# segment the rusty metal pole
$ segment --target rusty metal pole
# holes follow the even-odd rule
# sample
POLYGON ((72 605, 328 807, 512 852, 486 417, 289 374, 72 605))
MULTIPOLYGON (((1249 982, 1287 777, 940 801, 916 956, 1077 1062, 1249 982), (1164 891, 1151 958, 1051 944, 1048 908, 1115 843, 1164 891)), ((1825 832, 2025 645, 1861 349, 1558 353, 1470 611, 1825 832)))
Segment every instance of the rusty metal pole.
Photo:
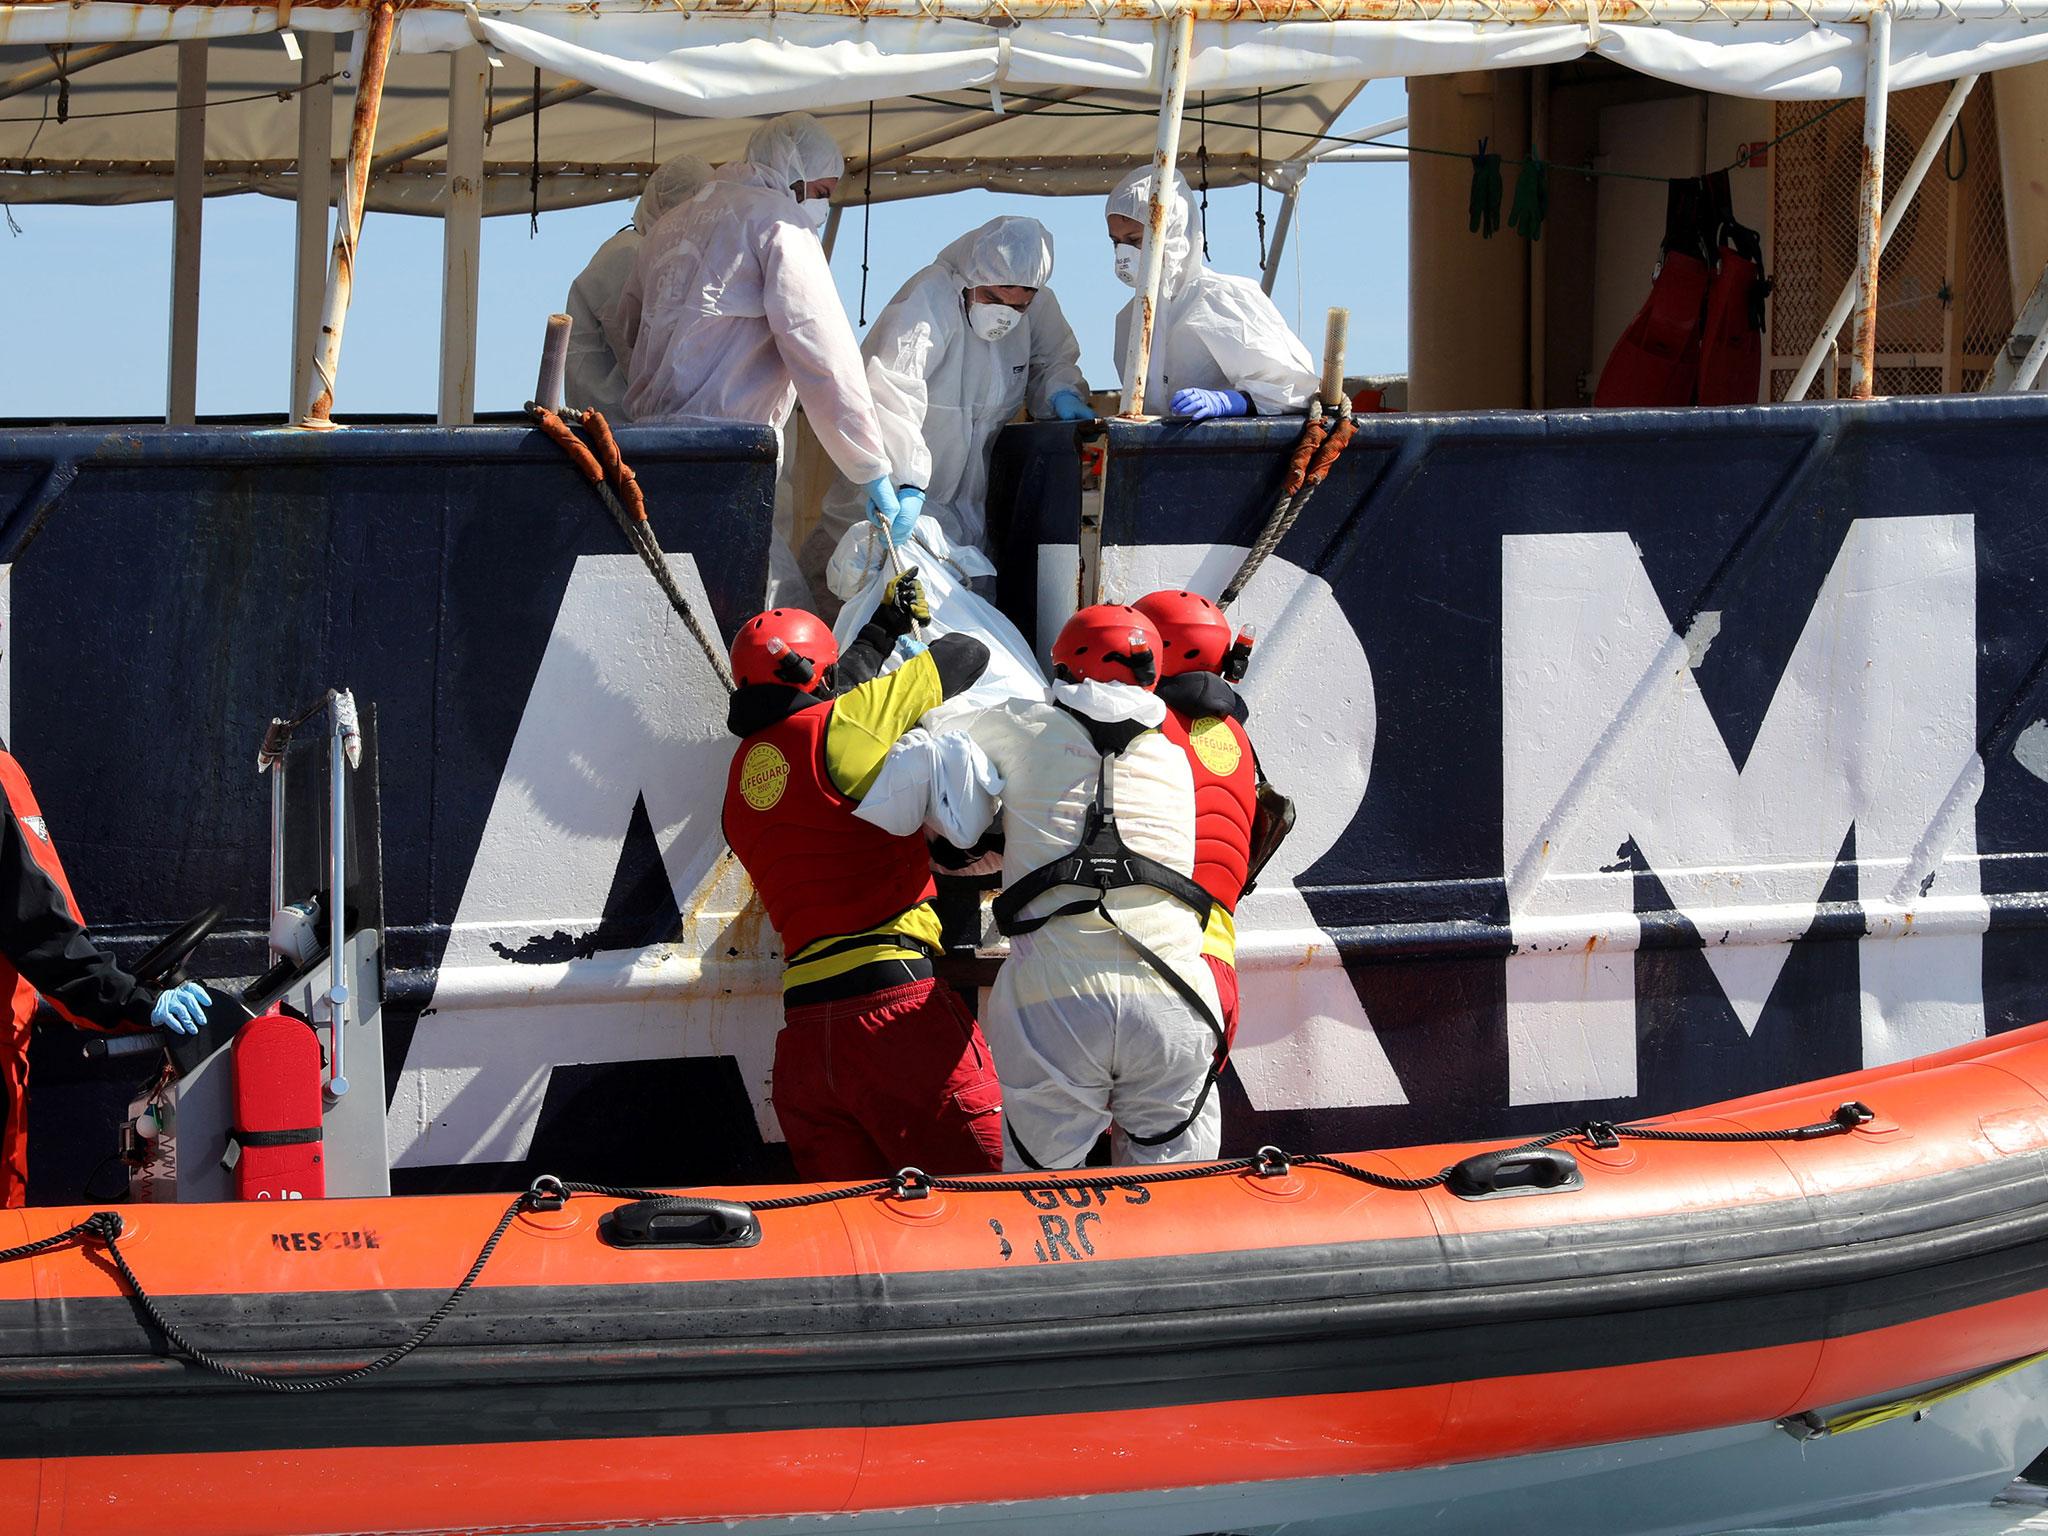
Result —
MULTIPOLYGON (((1146 383, 1153 346, 1153 334, 1164 265, 1164 234, 1167 210, 1174 195, 1175 171, 1192 49, 1193 15, 1185 6, 1165 21, 1167 46, 1161 73, 1161 103, 1153 166, 1151 199, 1141 247, 1140 276, 1123 368, 1124 386, 1120 415, 1129 418, 1143 415, 1146 383)), ((1191 228, 1186 232, 1191 246, 1190 261, 1199 247, 1200 231, 1191 228)))
MULTIPOLYGON (((1935 158, 1941 152, 1979 76, 1972 74, 1958 78, 1914 158, 1902 177, 1879 226, 1877 250, 1880 259, 1917 194, 1935 158)), ((1863 291, 1860 267, 1857 276, 1845 285, 1783 398, 1788 401, 1802 401, 1833 349, 1838 333, 1863 291)))
POLYGON ((352 295, 356 251, 364 215, 374 142, 388 63, 395 34, 395 0, 381 0, 371 12, 353 111, 349 150, 310 384, 311 396, 299 425, 314 429, 329 429, 345 319, 352 295))
POLYGON ((1888 0, 1884 0, 1869 15, 1861 178, 1856 205, 1858 221, 1857 309, 1852 362, 1852 398, 1866 400, 1872 398, 1876 360, 1876 318, 1882 238, 1885 149, 1888 108, 1891 13, 1888 0))

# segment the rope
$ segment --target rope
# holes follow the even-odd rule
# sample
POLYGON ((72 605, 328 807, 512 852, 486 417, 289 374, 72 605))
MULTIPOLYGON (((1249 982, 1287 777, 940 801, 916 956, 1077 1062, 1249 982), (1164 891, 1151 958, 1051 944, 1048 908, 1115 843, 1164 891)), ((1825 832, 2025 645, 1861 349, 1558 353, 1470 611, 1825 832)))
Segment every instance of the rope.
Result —
POLYGON ((590 484, 648 570, 729 693, 737 688, 723 650, 707 631, 676 582, 646 514, 644 494, 632 470, 624 462, 616 440, 602 414, 594 410, 566 413, 583 423, 598 447, 595 453, 580 440, 560 414, 531 401, 525 409, 544 435, 561 448, 574 467, 590 484))
MULTIPOLYGON (((515 1218, 529 1205, 531 1191, 518 1195, 506 1209, 463 1278, 432 1314, 404 1341, 363 1366, 319 1377, 278 1378, 244 1370, 196 1347, 182 1331, 167 1318, 133 1272, 118 1246, 118 1231, 102 1238, 109 1256, 138 1306, 170 1344, 193 1363, 224 1378, 274 1393, 296 1395, 322 1392, 353 1383, 392 1367, 422 1346, 463 1303, 515 1218)), ((113 1217, 117 1229, 120 1217, 113 1217)))
POLYGON ((1260 89, 1255 98, 1255 221, 1258 239, 1260 271, 1263 275, 1268 265, 1267 242, 1267 223, 1263 200, 1264 191, 1263 106, 1264 91, 1260 89))
POLYGON ((536 65, 534 75, 531 145, 532 153, 530 168, 530 191, 531 201, 529 239, 537 237, 540 208, 539 203, 541 179, 540 153, 541 149, 541 70, 536 65))
POLYGON ((1289 458, 1281 493, 1263 529, 1219 598, 1218 605, 1227 609, 1238 597, 1295 524, 1315 490, 1323 483, 1338 457, 1356 434, 1356 423, 1348 400, 1341 399, 1334 407, 1339 420, 1334 428, 1327 425, 1324 403, 1318 398, 1311 406, 1309 419, 1289 458))
MULTIPOLYGON (((631 1201, 672 1198, 661 1191, 567 1181, 543 1175, 507 1205, 460 1282, 406 1339, 363 1365, 318 1376, 273 1376, 247 1370, 197 1346, 150 1295, 118 1246, 126 1228, 119 1212, 100 1211, 54 1235, 0 1252, 0 1264, 30 1259, 76 1242, 102 1246, 136 1306, 177 1354, 194 1366, 246 1386, 283 1395, 315 1394, 352 1384, 395 1366, 426 1343, 463 1304, 520 1213, 555 1209, 577 1194, 631 1201)), ((1253 1156, 1211 1163, 1167 1165, 1132 1171, 1016 1177, 930 1175, 909 1167, 890 1178, 750 1202, 730 1202, 756 1214, 886 1196, 900 1201, 926 1198, 931 1192, 996 1193, 1025 1189, 1105 1191, 1249 1174, 1264 1178, 1285 1176, 1295 1167, 1314 1167, 1390 1192, 1422 1192, 1451 1182, 1459 1165, 1414 1178, 1383 1174, 1325 1153, 1291 1155, 1268 1145, 1253 1156)), ((1853 1101, 1842 1104, 1827 1121, 1778 1130, 1696 1131, 1594 1122, 1553 1132, 1505 1151, 1509 1158, 1579 1137, 1595 1147, 1613 1147, 1623 1139, 1701 1143, 1800 1141, 1847 1133, 1874 1118, 1867 1106, 1853 1101)), ((2028 1363, 2031 1358, 1928 1397, 1935 1402, 2028 1363)), ((1845 1432, 1862 1424, 1829 1423, 1819 1432, 1845 1432)))
POLYGON ((863 239, 861 265, 861 282, 859 304, 859 324, 864 327, 868 324, 865 312, 870 268, 870 242, 872 211, 872 184, 874 116, 874 103, 872 99, 868 102, 867 123, 866 160, 864 168, 863 201, 863 239))
MULTIPOLYGON (((60 114, 58 123, 127 117, 193 110, 204 111, 232 105, 271 100, 287 103, 300 92, 338 79, 344 71, 334 70, 313 80, 274 90, 221 98, 211 98, 195 104, 60 114)), ((41 123, 44 119, 39 116, 0 116, 0 124, 41 123)), ((59 83, 68 90, 69 76, 59 76, 59 83)))
MULTIPOLYGON (((1256 157, 1263 163, 1263 136, 1266 131, 1312 144, 1401 148, 1411 154, 1474 161, 1473 150, 1420 145, 1408 141, 1275 126, 1269 130, 1263 125, 1262 92, 1238 97, 1222 104, 1227 106, 1253 102, 1257 114, 1253 122, 1203 116, 1219 128, 1257 135, 1259 149, 1256 157)), ((1156 117, 1156 109, 1118 106, 1108 103, 1069 101, 1038 110, 1034 115, 1049 118, 1077 118, 1111 116, 1156 117)), ((1651 173, 1604 169, 1591 164, 1546 163, 1553 172, 1587 178, 1625 180, 1664 185, 1672 178, 1651 173)), ((1860 97, 1845 97, 1751 151, 1760 154, 1815 126, 1843 107, 1862 101, 1860 97)), ((927 93, 910 99, 956 110, 969 110, 972 106, 927 93)), ((1739 156, 1721 169, 1732 172, 1749 164, 1748 156, 1739 156)), ((1046 100, 1042 97, 1024 96, 1025 100, 1046 100)))
POLYGON ((21 1261, 66 1245, 81 1238, 89 1237, 105 1242, 109 1236, 118 1237, 122 1228, 121 1218, 114 1212, 98 1212, 58 1234, 16 1247, 0 1251, 0 1264, 21 1261))
POLYGON ((2040 1352, 1990 1368, 1949 1384, 1875 1406, 1848 1411, 1827 1419, 1812 1411, 1781 1422, 1783 1427, 1800 1440, 1843 1435, 1909 1416, 1917 1416, 1931 1408, 1960 1397, 2048 1359, 2048 1352, 2040 1352))

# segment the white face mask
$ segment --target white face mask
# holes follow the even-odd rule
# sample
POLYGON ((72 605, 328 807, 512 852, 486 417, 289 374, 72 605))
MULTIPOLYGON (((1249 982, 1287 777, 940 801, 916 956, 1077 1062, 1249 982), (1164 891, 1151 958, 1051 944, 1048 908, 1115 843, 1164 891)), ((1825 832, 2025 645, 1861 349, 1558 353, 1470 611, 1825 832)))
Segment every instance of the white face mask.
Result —
POLYGON ((983 340, 993 342, 1010 333, 1021 321, 1022 315, 1009 305, 974 302, 969 304, 967 313, 970 326, 976 336, 983 340))
POLYGON ((791 191, 797 202, 800 215, 814 232, 822 231, 829 218, 830 205, 827 197, 812 198, 808 196, 802 183, 792 183, 791 191))
POLYGON ((1114 259, 1114 268, 1117 279, 1128 287, 1137 288, 1139 279, 1141 247, 1120 243, 1115 246, 1114 259))

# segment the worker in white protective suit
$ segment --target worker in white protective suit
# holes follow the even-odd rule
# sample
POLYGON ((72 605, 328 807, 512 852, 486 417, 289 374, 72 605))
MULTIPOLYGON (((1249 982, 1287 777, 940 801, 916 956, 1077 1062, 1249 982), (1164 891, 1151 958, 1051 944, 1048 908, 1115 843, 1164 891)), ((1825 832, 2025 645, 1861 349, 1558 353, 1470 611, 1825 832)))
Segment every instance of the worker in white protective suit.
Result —
MULTIPOLYGON (((899 496, 904 512, 890 532, 899 545, 908 539, 919 511, 936 519, 952 545, 987 549, 984 506, 994 436, 1024 408, 1038 419, 1089 420, 1088 385, 1078 365, 1079 346, 1048 283, 1054 264, 1053 240, 1038 220, 1000 216, 956 239, 907 281, 877 318, 862 347, 869 382, 898 484, 923 491, 923 497, 899 496)), ((821 521, 803 551, 803 566, 815 592, 823 589, 823 571, 847 530, 867 514, 864 488, 847 476, 826 493, 821 521)))
MULTIPOLYGON (((1162 280, 1145 391, 1146 406, 1155 412, 1163 405, 1197 421, 1221 417, 1296 413, 1304 410, 1319 386, 1310 355, 1256 281, 1211 270, 1195 255, 1200 234, 1195 201, 1184 179, 1177 174, 1165 210, 1162 280)), ((1142 280, 1141 247, 1154 178, 1149 166, 1128 174, 1108 196, 1106 216, 1118 280, 1135 289, 1142 280)), ((1127 366, 1127 346, 1137 301, 1135 297, 1116 317, 1116 353, 1119 369, 1127 366)))
POLYGON ((1166 708, 1153 691, 1161 642, 1150 621, 1131 607, 1099 604, 1076 613, 1055 642, 1054 703, 1018 699, 974 714, 962 727, 988 762, 983 781, 1000 784, 1004 887, 994 910, 1012 943, 981 1019, 1003 1088, 1007 1168, 1077 1168, 1105 1129, 1113 1129, 1113 1161, 1141 1163, 1209 1159, 1219 1151, 1220 1112, 1215 1085, 1224 1057, 1220 1002, 1201 948, 1211 899, 1191 879, 1195 849, 1194 785, 1186 754, 1160 732, 1166 708))
MULTIPOLYGON (((648 236, 605 330, 613 346, 629 355, 626 413, 637 422, 759 422, 781 430, 798 398, 825 452, 843 475, 862 487, 877 514, 893 518, 901 513, 862 360, 818 238, 844 165, 838 145, 813 117, 797 112, 776 117, 753 132, 744 159, 721 167, 691 201, 666 213, 648 236)), ((791 511, 778 496, 769 590, 770 605, 809 604, 790 543, 791 511)))
POLYGON ((631 223, 604 242, 571 285, 564 308, 572 320, 565 381, 567 403, 577 408, 598 410, 614 422, 623 419, 629 349, 615 351, 603 328, 631 275, 642 242, 664 213, 692 198, 711 175, 711 166, 694 155, 678 155, 667 161, 649 177, 635 208, 631 223))

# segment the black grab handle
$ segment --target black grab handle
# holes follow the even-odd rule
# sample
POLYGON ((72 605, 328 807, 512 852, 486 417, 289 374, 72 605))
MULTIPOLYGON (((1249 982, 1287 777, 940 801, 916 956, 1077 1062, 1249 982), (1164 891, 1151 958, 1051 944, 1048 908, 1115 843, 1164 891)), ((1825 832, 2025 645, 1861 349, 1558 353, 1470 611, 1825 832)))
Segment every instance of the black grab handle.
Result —
POLYGON ((601 1239, 612 1246, 654 1248, 739 1248, 756 1246, 762 1238, 758 1215, 750 1208, 739 1203, 684 1197, 664 1197, 637 1201, 618 1207, 601 1217, 597 1226, 601 1239))
POLYGON ((1581 1187, 1584 1182, 1575 1158, 1561 1147, 1532 1149, 1511 1148, 1473 1155, 1453 1165, 1448 1182, 1449 1189, 1462 1199, 1477 1199, 1538 1194, 1581 1187))

